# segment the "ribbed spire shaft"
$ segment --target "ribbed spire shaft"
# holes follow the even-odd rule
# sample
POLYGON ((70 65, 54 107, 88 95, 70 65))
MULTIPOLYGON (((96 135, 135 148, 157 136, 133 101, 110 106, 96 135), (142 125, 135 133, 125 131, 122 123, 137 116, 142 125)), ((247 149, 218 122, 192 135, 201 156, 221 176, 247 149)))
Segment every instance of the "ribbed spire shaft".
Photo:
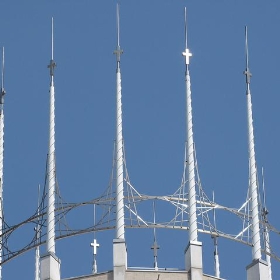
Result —
POLYGON ((50 69, 50 111, 49 118, 50 116, 49 125, 49 141, 48 164, 48 198, 47 219, 47 252, 51 253, 55 253, 55 186, 56 182, 55 153, 55 101, 54 78, 54 69, 56 65, 53 59, 53 19, 52 17, 51 36, 51 58, 50 63, 48 66, 50 69))
POLYGON ((247 25, 245 28, 245 36, 246 58, 246 69, 244 73, 246 77, 246 85, 247 107, 248 129, 248 141, 249 163, 249 174, 250 178, 249 183, 249 189, 251 201, 250 203, 251 209, 252 221, 251 219, 252 242, 253 243, 252 254, 253 260, 261 259, 261 250, 260 235, 259 212, 258 194, 257 181, 257 171, 255 153, 254 132, 252 110, 252 105, 250 87, 250 82, 251 74, 249 68, 248 44, 247 35, 247 25))
POLYGON ((120 31, 119 20, 119 6, 117 3, 117 46, 115 52, 117 61, 116 76, 116 238, 120 239, 124 239, 124 197, 123 186, 124 178, 123 169, 124 171, 123 164, 123 138, 122 125, 123 127, 122 120, 122 92, 121 81, 120 58, 123 52, 120 47, 120 40, 119 35, 120 31))
POLYGON ((215 266, 215 277, 220 278, 220 265, 219 261, 218 246, 217 238, 216 236, 212 237, 214 238, 214 245, 215 249, 214 250, 215 266))
POLYGON ((272 280, 272 273, 271 258, 269 254, 271 253, 270 243, 270 239, 268 227, 268 221, 267 216, 269 212, 266 206, 266 198, 265 187, 264 174, 264 170, 262 167, 262 178, 263 196, 263 203, 262 214, 264 225, 264 243, 266 254, 266 260, 268 267, 268 280, 272 280))
POLYGON ((40 253, 39 244, 38 246, 40 239, 40 229, 41 231, 39 224, 39 218, 40 210, 39 212, 40 200, 40 186, 38 186, 38 196, 37 213, 38 217, 37 222, 37 224, 34 230, 36 231, 36 239, 37 245, 35 251, 35 280, 40 280, 40 253))
POLYGON ((194 150, 193 130, 192 111, 191 86, 189 68, 189 60, 192 55, 189 50, 187 44, 187 28, 186 7, 185 9, 185 37, 186 47, 184 52, 186 69, 185 75, 186 89, 186 129, 187 151, 188 178, 188 194, 189 216, 189 241, 197 241, 198 237, 197 228, 197 224, 196 201, 195 176, 194 150))
MULTIPOLYGON (((4 151, 4 107, 4 97, 5 93, 4 84, 4 46, 2 49, 2 67, 1 82, 0 103, 0 236, 2 235, 3 229, 3 171, 4 151)), ((2 246, 0 246, 0 262, 2 262, 2 256, 3 252, 2 250, 2 246)), ((0 280, 2 279, 2 266, 0 266, 0 280)), ((2 244, 2 236, 0 239, 0 243, 2 244)))

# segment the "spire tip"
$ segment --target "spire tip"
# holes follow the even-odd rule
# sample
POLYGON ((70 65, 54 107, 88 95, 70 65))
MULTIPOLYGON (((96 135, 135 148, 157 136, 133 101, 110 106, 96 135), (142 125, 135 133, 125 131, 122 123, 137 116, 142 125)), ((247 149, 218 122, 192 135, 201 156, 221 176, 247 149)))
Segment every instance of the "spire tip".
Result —
POLYGON ((184 19, 185 31, 185 50, 182 54, 184 57, 185 55, 185 63, 187 67, 188 67, 188 66, 190 62, 190 58, 192 55, 192 54, 188 48, 187 39, 187 10, 185 6, 184 13, 184 17, 185 21, 184 19))
POLYGON ((114 50, 114 54, 116 54, 117 62, 117 69, 121 68, 120 67, 120 57, 123 52, 123 50, 121 50, 120 45, 120 25, 119 8, 119 3, 117 3, 116 13, 117 23, 117 46, 115 52, 114 50))
POLYGON ((250 80, 252 76, 252 75, 249 69, 249 62, 248 45, 248 28, 249 27, 245 26, 245 49, 246 63, 246 67, 244 72, 243 72, 246 77, 247 91, 247 95, 249 92, 249 88, 250 80))

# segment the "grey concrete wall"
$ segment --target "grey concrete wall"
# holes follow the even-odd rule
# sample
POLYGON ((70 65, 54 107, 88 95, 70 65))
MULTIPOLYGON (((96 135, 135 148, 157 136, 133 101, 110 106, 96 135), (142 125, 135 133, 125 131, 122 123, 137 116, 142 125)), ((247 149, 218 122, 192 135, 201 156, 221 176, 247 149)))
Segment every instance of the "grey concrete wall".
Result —
POLYGON ((90 275, 77 277, 73 277, 65 279, 62 280, 113 280, 113 272, 111 271, 108 272, 100 273, 94 275, 90 275))
POLYGON ((189 280, 188 273, 185 271, 176 272, 168 271, 142 271, 138 270, 140 271, 127 271, 126 274, 126 279, 124 280, 171 280, 169 279, 176 280, 189 280))
MULTIPOLYGON (((125 280, 171 280, 190 280, 188 273, 185 271, 167 271, 161 270, 163 271, 135 270, 127 270, 125 276, 125 280)), ((113 273, 114 272, 111 271, 107 272, 94 275, 83 276, 64 279, 65 280, 113 280, 113 273)), ((206 275, 203 275, 203 280, 217 280, 218 278, 206 275)))

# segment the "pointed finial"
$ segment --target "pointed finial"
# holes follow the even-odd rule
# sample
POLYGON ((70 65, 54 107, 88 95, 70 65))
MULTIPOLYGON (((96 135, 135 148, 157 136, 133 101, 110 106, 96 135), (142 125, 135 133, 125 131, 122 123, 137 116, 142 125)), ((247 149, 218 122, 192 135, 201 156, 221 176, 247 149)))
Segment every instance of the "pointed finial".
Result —
POLYGON ((53 44, 53 40, 54 42, 53 37, 53 18, 52 16, 51 27, 51 59, 53 60, 54 55, 53 54, 53 49, 54 51, 53 44))
POLYGON ((184 16, 185 30, 185 48, 187 49, 188 46, 187 41, 187 10, 185 6, 184 12, 184 16))
POLYGON ((1 73, 2 76, 1 83, 1 90, 4 89, 4 47, 2 47, 2 67, 1 71, 2 75, 1 73))
POLYGON ((51 25, 51 56, 50 65, 49 63, 48 68, 50 68, 50 76, 53 77, 54 75, 54 68, 56 67, 56 63, 54 61, 54 37, 53 33, 54 34, 53 30, 54 24, 53 18, 52 16, 51 25))
POLYGON ((250 79, 252 76, 252 75, 249 69, 249 63, 248 46, 248 29, 246 25, 245 28, 245 45, 246 61, 246 68, 244 72, 243 72, 246 77, 247 91, 247 95, 248 93, 249 88, 248 87, 250 83, 250 79))
POLYGON ((117 46, 120 46, 120 27, 119 20, 120 22, 119 15, 119 3, 117 3, 117 15, 116 13, 117 19, 117 46))
POLYGON ((190 62, 190 58, 192 55, 192 54, 188 48, 187 41, 187 11, 186 6, 184 12, 185 10, 185 50, 182 54, 184 57, 185 55, 185 61, 187 68, 190 62))
POLYGON ((117 23, 117 46, 115 52, 114 50, 114 54, 116 54, 117 64, 117 70, 119 70, 120 66, 120 57, 123 52, 123 50, 121 50, 120 45, 120 25, 119 8, 119 4, 117 3, 116 15, 117 23))
POLYGON ((4 104, 4 96, 6 92, 5 93, 4 84, 4 47, 2 47, 2 62, 1 77, 1 90, 0 95, 1 93, 0 100, 0 104, 4 104))

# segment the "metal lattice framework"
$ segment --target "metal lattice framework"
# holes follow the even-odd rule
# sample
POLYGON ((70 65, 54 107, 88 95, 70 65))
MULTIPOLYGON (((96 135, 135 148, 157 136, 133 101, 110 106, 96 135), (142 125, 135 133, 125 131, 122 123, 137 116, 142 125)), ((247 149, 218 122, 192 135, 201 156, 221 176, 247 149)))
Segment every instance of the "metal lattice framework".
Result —
MULTIPOLYGON (((184 168, 181 185, 173 195, 155 196, 141 194, 135 189, 130 181, 124 156, 125 176, 125 227, 137 229, 142 228, 157 228, 183 230, 189 230, 188 219, 188 202, 186 188, 186 159, 184 162, 184 168), (166 219, 162 218, 159 214, 166 205, 172 206, 173 212, 173 217, 166 219), (156 213, 157 219, 155 222, 148 209, 152 209, 155 201, 157 202, 156 213)), ((88 201, 73 203, 63 201, 59 191, 58 182, 56 185, 57 202, 55 211, 56 231, 56 240, 93 232, 115 229, 115 211, 116 203, 114 186, 115 178, 115 161, 114 159, 111 176, 107 189, 101 196, 88 201), (96 222, 79 225, 79 227, 73 226, 69 222, 68 216, 73 213, 77 214, 81 208, 91 212, 94 204, 96 208, 96 222)), ((247 198, 243 205, 238 208, 232 208, 224 206, 210 199, 203 190, 198 171, 197 161, 195 157, 196 175, 198 179, 196 182, 197 194, 197 204, 198 232, 214 236, 221 237, 247 245, 252 247, 252 242, 250 233, 251 217, 248 209, 249 199, 247 198), (236 220, 237 228, 235 233, 230 232, 225 228, 217 227, 215 219, 219 219, 219 212, 227 213, 228 217, 236 220)), ((4 226, 2 235, 3 245, 3 256, 1 265, 20 255, 46 242, 46 221, 47 216, 46 199, 46 192, 45 187, 39 206, 29 218, 15 225, 9 226, 5 220, 3 222, 4 226), (10 241, 23 226, 29 228, 30 232, 30 240, 24 244, 18 249, 12 249, 10 241), (33 229, 39 229, 39 235, 37 230, 33 229)), ((261 226, 264 243, 267 234, 272 232, 280 236, 280 231, 270 225, 265 214, 261 222, 261 226)), ((275 253, 270 244, 270 252, 266 251, 262 252, 269 255, 280 262, 280 257, 275 253)))

